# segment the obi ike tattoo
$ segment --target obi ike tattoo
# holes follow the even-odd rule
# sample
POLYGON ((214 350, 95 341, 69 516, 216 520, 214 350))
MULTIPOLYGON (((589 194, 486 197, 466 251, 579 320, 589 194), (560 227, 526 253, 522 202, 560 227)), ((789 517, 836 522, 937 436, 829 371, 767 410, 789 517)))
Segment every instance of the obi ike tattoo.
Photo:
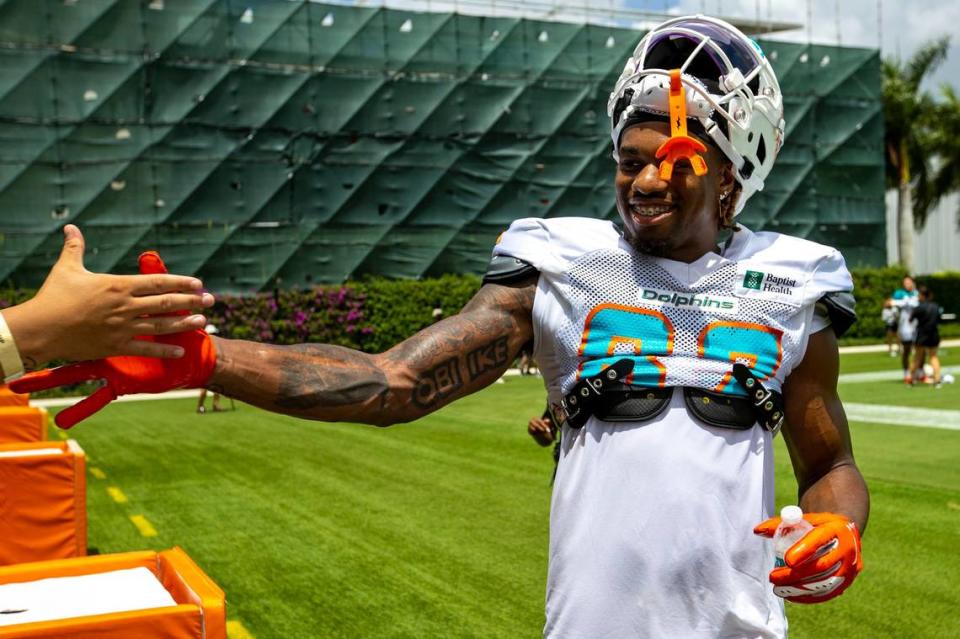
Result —
POLYGON ((517 285, 486 284, 459 314, 435 323, 382 354, 369 354, 339 346, 311 344, 284 347, 232 340, 217 340, 217 367, 209 385, 228 395, 272 411, 326 421, 348 421, 384 425, 414 420, 492 383, 501 375, 533 335, 531 315, 536 286, 536 275, 517 285))

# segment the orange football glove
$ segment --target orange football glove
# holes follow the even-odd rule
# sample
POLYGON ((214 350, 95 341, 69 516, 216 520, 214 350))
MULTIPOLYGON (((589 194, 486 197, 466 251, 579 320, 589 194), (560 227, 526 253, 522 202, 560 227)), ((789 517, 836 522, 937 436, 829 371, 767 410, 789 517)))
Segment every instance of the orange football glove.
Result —
MULTIPOLYGON (((840 595, 849 587, 863 567, 860 536, 856 524, 843 516, 831 513, 809 513, 802 516, 815 527, 787 550, 784 556, 785 566, 773 569, 769 576, 775 594, 792 602, 803 604, 824 602, 840 595)), ((755 527, 754 534, 772 538, 780 522, 780 517, 773 517, 755 527)))
MULTIPOLYGON (((65 385, 100 379, 105 380, 105 385, 88 397, 58 413, 54 421, 59 427, 67 429, 98 411, 121 395, 136 393, 159 393, 178 388, 197 388, 205 386, 213 372, 216 361, 216 352, 210 336, 203 330, 198 329, 164 336, 144 336, 138 339, 154 340, 183 347, 185 353, 181 358, 167 359, 133 356, 120 356, 82 362, 28 374, 10 383, 10 388, 19 393, 33 392, 65 385)), ((166 273, 167 269, 158 253, 150 251, 142 254, 139 259, 140 274, 166 273)))

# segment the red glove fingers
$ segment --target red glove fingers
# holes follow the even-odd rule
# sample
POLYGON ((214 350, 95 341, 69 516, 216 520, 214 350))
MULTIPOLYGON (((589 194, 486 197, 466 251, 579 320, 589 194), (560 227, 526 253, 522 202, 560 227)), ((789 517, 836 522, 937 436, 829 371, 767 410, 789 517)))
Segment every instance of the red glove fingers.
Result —
POLYGON ((46 369, 28 374, 10 383, 9 387, 16 393, 31 393, 66 385, 78 384, 86 381, 90 381, 103 377, 96 361, 87 361, 51 369, 46 369))
MULTIPOLYGON (((16 388, 20 393, 34 392, 66 385, 70 385, 103 378, 105 374, 100 360, 82 362, 53 369, 47 369, 26 375, 10 384, 11 389, 16 388)), ((67 429, 101 409, 117 396, 108 384, 75 405, 61 411, 56 415, 55 422, 60 428, 67 429)))
POLYGON ((55 420, 56 425, 64 430, 69 429, 81 421, 89 417, 103 408, 117 397, 112 388, 108 385, 99 389, 89 396, 76 404, 66 408, 57 413, 55 420))
POLYGON ((166 274, 168 271, 162 259, 156 251, 148 251, 141 253, 138 259, 139 269, 141 274, 166 274))

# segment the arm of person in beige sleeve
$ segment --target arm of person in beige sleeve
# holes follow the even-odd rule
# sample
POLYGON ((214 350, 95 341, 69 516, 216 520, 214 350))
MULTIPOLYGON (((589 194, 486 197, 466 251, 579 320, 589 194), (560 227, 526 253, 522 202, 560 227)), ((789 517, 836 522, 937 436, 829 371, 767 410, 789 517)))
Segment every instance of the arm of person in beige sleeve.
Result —
POLYGON ((180 312, 212 306, 214 297, 202 291, 202 282, 197 278, 170 274, 122 275, 92 273, 83 266, 84 238, 77 226, 67 225, 64 229, 64 245, 60 256, 35 296, 26 302, 3 310, 0 316, 0 366, 7 381, 19 376, 25 368, 37 368, 54 359, 77 361, 120 355, 133 355, 168 358, 180 357, 183 352, 179 346, 136 338, 142 336, 164 335, 203 327, 207 321, 202 314, 174 314, 180 312))

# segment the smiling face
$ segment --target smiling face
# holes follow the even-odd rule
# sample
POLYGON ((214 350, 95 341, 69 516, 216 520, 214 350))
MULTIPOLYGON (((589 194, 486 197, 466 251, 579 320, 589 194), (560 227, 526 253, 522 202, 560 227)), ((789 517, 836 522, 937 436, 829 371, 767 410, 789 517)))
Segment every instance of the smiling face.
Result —
POLYGON ((704 156, 708 166, 708 173, 698 178, 687 161, 680 161, 675 165, 670 182, 659 179, 659 161, 655 156, 657 150, 670 136, 669 122, 650 121, 632 126, 623 133, 615 182, 617 207, 624 222, 626 239, 639 252, 690 263, 715 248, 719 225, 719 200, 722 193, 730 194, 735 185, 732 166, 714 146, 707 144, 708 151, 704 156))

